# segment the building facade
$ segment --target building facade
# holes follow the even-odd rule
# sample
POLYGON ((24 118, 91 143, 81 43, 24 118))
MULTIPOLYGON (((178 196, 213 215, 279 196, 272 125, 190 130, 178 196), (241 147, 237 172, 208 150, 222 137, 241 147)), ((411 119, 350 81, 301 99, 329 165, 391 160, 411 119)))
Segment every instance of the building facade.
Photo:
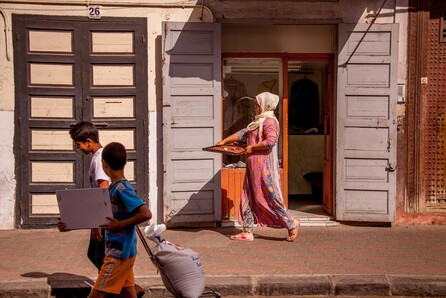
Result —
POLYGON ((287 204, 312 197, 333 220, 390 223, 445 223, 446 197, 443 126, 445 26, 445 8, 441 1, 377 0, 351 2, 347 0, 243 1, 224 0, 186 1, 99 1, 92 5, 82 0, 50 1, 6 0, 0 4, 4 37, 0 41, 0 112, 2 148, 0 178, 0 229, 54 227, 58 213, 56 189, 87 187, 89 158, 76 151, 68 134, 69 126, 78 121, 91 121, 99 127, 101 144, 119 140, 130 152, 125 174, 140 196, 150 204, 155 222, 178 226, 213 226, 235 221, 244 171, 243 158, 217 154, 202 150, 246 125, 252 118, 252 97, 263 91, 277 93, 281 99, 276 115, 281 125, 279 149, 283 193, 287 204))

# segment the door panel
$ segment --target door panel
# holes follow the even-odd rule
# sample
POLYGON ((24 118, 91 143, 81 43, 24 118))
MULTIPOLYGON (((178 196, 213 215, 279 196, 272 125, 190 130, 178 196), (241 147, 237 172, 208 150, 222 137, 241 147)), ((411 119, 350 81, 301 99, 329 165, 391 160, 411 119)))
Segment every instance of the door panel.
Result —
POLYGON ((185 224, 191 222, 212 222, 219 221, 221 217, 221 193, 220 178, 221 158, 219 154, 202 151, 202 148, 215 144, 221 137, 220 111, 221 93, 221 65, 220 24, 166 23, 163 38, 163 51, 165 64, 163 66, 163 130, 164 140, 164 222, 171 224, 185 224))
POLYGON ((333 92, 333 84, 334 80, 333 67, 333 63, 329 63, 326 67, 326 81, 327 83, 325 95, 324 116, 323 120, 324 130, 324 136, 323 179, 323 203, 324 211, 328 214, 333 216, 334 210, 333 169, 334 148, 333 127, 333 111, 334 107, 333 92))
POLYGON ((340 24, 339 29, 338 87, 337 108, 337 131, 336 146, 337 150, 336 181, 336 216, 338 220, 355 221, 394 222, 395 214, 396 176, 395 172, 396 150, 396 112, 397 90, 397 61, 398 29, 397 24, 375 25, 360 24, 356 25, 340 24))
POLYGON ((15 58, 17 122, 16 129, 16 147, 20 148, 16 163, 20 166, 18 170, 18 200, 20 204, 20 211, 17 219, 22 227, 36 227, 56 224, 58 213, 55 189, 89 187, 88 171, 90 156, 85 156, 76 150, 68 132, 72 124, 81 121, 90 121, 98 125, 101 145, 114 141, 122 142, 128 150, 128 164, 125 169, 127 177, 135 185, 135 189, 142 198, 147 199, 147 61, 147 46, 143 37, 146 33, 146 21, 142 19, 103 19, 99 22, 77 18, 13 15, 13 25, 17 37, 14 41, 14 54, 15 58))

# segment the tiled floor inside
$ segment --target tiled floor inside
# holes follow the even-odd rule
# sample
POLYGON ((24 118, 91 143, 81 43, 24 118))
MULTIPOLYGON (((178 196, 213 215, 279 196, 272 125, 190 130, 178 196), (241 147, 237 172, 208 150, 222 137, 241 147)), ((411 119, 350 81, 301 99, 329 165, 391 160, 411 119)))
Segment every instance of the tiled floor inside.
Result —
POLYGON ((294 213, 300 216, 316 216, 314 217, 323 216, 329 216, 324 212, 322 202, 314 198, 310 195, 290 195, 288 199, 288 209, 294 213))
POLYGON ((328 215, 324 210, 321 200, 317 200, 310 195, 290 195, 288 199, 288 209, 292 216, 297 217, 301 221, 301 225, 310 226, 334 226, 338 224, 338 223, 334 221, 332 216, 328 215))

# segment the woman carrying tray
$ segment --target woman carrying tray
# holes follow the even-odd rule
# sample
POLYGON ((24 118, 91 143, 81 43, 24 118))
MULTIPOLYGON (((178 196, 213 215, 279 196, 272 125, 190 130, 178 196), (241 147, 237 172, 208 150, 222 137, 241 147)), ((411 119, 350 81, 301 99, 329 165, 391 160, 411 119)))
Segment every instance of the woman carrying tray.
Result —
POLYGON ((288 236, 286 240, 291 242, 296 239, 300 223, 289 214, 285 206, 281 190, 277 149, 277 145, 280 132, 279 123, 274 113, 279 101, 279 96, 268 92, 264 92, 256 96, 255 119, 245 128, 227 137, 215 145, 222 145, 238 141, 243 138, 247 137, 247 145, 245 152, 247 156, 246 163, 246 173, 243 185, 242 196, 239 215, 239 222, 243 227, 243 231, 237 235, 231 236, 231 240, 254 241, 253 229, 254 225, 284 228, 288 229, 288 236))

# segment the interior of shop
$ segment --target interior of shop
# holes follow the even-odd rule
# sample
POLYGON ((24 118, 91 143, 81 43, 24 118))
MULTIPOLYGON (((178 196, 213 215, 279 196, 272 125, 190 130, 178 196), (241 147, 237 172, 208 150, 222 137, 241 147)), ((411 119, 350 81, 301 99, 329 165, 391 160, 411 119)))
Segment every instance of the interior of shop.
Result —
MULTIPOLYGON (((332 180, 331 169, 327 166, 332 158, 332 146, 328 145, 330 138, 329 127, 333 120, 328 117, 333 104, 333 74, 329 71, 336 48, 336 25, 287 25, 259 24, 222 24, 222 83, 223 135, 227 136, 248 124, 254 118, 254 103, 252 99, 260 92, 269 91, 278 95, 281 99, 276 115, 280 123, 281 133, 279 140, 279 158, 281 162, 281 178, 287 182, 282 188, 287 195, 284 199, 287 203, 289 210, 300 218, 308 217, 323 217, 330 221, 332 217, 323 210, 327 199, 332 200, 332 189, 324 190, 324 176, 328 182, 332 180), (284 97, 289 99, 284 108, 284 97)), ((243 177, 244 158, 224 157, 222 172, 225 177, 243 177), (227 174, 229 170, 238 172, 239 176, 227 174)), ((237 198, 227 205, 237 205, 237 198)), ((225 186, 231 184, 223 181, 225 186)), ((231 193, 229 185, 227 193, 231 193)), ((241 182, 236 182, 238 188, 241 182)))
MULTIPOLYGON (((286 64, 288 105, 288 117, 284 117, 283 98, 284 93, 283 62, 282 58, 223 58, 223 133, 225 137, 243 128, 254 119, 254 97, 261 92, 269 91, 280 96, 281 100, 276 111, 276 116, 280 122, 281 132, 279 147, 279 158, 283 168, 283 143, 284 119, 288 119, 287 127, 288 157, 287 161, 288 175, 288 208, 293 211, 308 213, 312 215, 326 215, 323 209, 322 202, 324 143, 324 114, 327 95, 327 61, 290 61, 286 64)), ((224 168, 241 168, 245 166, 243 157, 228 156, 224 156, 224 168)))

